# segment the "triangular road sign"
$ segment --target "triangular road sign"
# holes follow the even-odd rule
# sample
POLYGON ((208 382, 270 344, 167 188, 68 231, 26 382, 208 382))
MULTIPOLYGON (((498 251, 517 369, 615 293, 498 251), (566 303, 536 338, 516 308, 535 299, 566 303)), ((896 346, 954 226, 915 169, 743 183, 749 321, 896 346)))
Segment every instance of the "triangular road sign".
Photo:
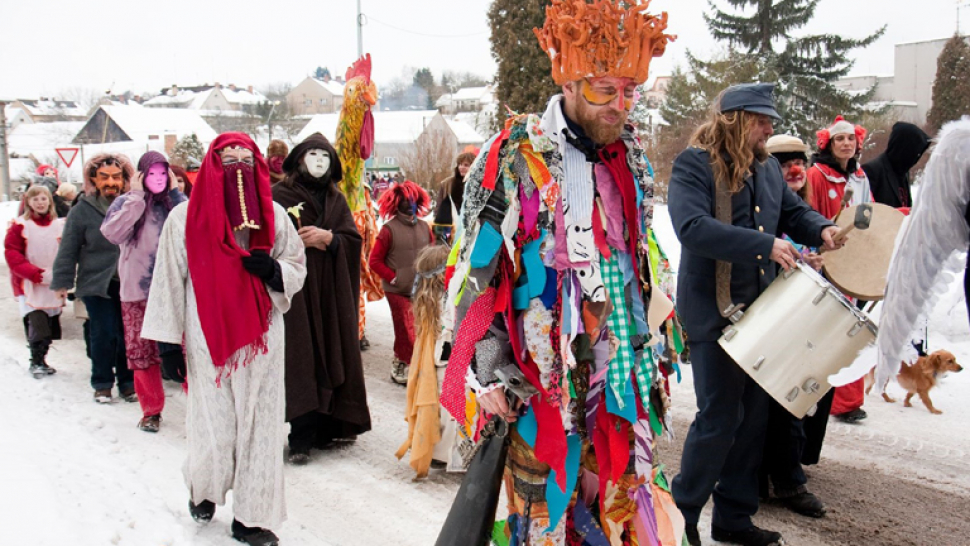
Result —
POLYGON ((79 152, 79 148, 56 148, 55 150, 60 158, 65 164, 69 168, 79 152))

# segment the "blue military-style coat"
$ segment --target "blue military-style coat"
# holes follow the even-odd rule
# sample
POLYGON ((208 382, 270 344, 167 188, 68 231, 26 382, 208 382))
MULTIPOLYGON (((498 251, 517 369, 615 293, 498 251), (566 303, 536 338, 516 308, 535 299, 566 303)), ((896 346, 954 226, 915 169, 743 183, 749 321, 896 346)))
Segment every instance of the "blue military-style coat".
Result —
POLYGON ((800 244, 822 246, 821 230, 832 223, 814 210, 787 187, 778 161, 770 157, 764 164, 756 161, 740 192, 732 196, 733 220, 730 226, 717 220, 715 213, 714 175, 708 152, 698 148, 688 148, 675 159, 668 190, 668 208, 675 232, 682 245, 681 261, 678 275, 677 306, 690 341, 716 341, 729 323, 718 311, 716 302, 715 265, 718 260, 732 262, 731 293, 733 303, 750 305, 776 277, 777 267, 770 257, 775 238, 784 233, 800 244))

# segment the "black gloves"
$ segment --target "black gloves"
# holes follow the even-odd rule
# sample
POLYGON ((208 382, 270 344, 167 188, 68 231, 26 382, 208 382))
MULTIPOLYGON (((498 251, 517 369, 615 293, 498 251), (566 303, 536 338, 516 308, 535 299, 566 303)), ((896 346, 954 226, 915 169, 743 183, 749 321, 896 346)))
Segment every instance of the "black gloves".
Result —
POLYGON ((275 275, 276 261, 272 258, 263 250, 252 250, 251 256, 242 258, 244 268, 250 273, 265 281, 269 281, 275 275))
POLYGON ((186 379, 186 363, 180 346, 175 346, 179 349, 176 351, 163 352, 161 355, 162 367, 167 377, 179 383, 185 383, 186 379))
POLYGON ((270 288, 278 292, 282 292, 284 290, 282 278, 282 273, 278 262, 263 250, 251 250, 251 256, 242 258, 243 266, 248 272, 264 281, 270 288))

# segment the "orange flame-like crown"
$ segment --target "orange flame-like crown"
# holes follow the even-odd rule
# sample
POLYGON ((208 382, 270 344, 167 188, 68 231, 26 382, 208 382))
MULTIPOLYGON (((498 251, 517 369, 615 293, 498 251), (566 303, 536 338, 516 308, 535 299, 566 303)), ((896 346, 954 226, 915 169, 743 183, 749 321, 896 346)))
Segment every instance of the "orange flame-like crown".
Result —
POLYGON ((649 66, 652 58, 662 56, 668 43, 677 37, 663 33, 667 26, 667 13, 663 12, 658 16, 646 13, 650 1, 629 0, 552 0, 552 4, 546 8, 546 20, 542 29, 533 29, 543 50, 548 54, 552 62, 552 75, 557 85, 585 78, 608 76, 632 78, 638 84, 645 82, 649 74, 649 66))

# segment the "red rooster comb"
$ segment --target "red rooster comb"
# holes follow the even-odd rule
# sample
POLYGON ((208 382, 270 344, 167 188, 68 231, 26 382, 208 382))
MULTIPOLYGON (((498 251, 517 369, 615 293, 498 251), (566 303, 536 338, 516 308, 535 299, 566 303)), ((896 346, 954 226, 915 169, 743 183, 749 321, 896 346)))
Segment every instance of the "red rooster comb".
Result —
POLYGON ((363 77, 368 84, 370 83, 371 71, 372 66, 370 53, 368 53, 353 63, 351 67, 347 70, 344 80, 348 82, 355 77, 363 77))

